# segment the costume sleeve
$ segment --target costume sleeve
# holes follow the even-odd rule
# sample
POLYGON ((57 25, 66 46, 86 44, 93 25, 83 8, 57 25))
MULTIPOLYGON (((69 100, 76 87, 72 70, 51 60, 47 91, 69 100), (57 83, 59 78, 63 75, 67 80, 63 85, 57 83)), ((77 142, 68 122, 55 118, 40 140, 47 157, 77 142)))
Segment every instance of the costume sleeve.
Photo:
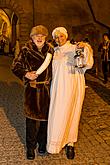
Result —
POLYGON ((20 79, 23 80, 23 79, 25 75, 28 70, 26 69, 25 62, 25 53, 23 49, 22 52, 21 50, 19 54, 16 59, 16 57, 15 57, 12 64, 11 69, 14 74, 20 79))
POLYGON ((84 67, 82 68, 84 72, 84 74, 87 69, 91 69, 93 65, 94 62, 93 57, 93 50, 90 45, 85 43, 85 45, 84 50, 85 48, 84 53, 84 67))
POLYGON ((47 53, 47 55, 44 61, 40 67, 36 72, 36 74, 40 75, 48 66, 49 65, 52 58, 52 54, 51 53, 47 53))

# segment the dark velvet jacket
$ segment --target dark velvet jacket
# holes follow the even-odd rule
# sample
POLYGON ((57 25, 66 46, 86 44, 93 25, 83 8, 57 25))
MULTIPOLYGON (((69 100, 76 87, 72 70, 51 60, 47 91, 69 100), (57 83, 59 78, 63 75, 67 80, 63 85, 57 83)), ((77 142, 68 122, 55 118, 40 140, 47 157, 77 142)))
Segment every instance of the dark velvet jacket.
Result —
POLYGON ((102 48, 104 47, 102 46, 106 46, 106 44, 103 42, 99 45, 98 52, 102 53, 101 54, 101 59, 103 60, 107 59, 105 58, 107 53, 108 53, 108 57, 107 62, 109 60, 110 62, 110 43, 107 44, 107 48, 106 50, 102 48))
POLYGON ((50 84, 52 76, 52 63, 50 62, 49 66, 40 74, 42 75, 39 75, 36 81, 38 82, 49 81, 49 84, 38 84, 37 83, 36 88, 31 87, 28 79, 24 77, 27 71, 36 71, 41 65, 43 63, 48 52, 52 54, 53 54, 53 50, 46 42, 44 45, 41 51, 42 52, 39 52, 36 45, 30 40, 21 50, 17 58, 14 59, 12 65, 12 72, 20 79, 24 82, 24 108, 25 116, 32 119, 37 120, 47 120, 48 116, 49 105, 50 97, 49 92, 50 94, 50 84))

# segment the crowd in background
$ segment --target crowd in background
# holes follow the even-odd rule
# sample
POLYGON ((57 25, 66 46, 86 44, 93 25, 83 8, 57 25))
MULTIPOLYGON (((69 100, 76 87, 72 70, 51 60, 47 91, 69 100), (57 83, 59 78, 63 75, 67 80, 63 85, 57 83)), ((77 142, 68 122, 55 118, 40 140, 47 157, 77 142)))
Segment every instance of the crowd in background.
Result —
POLYGON ((17 56, 19 54, 20 48, 19 43, 19 39, 16 39, 15 45, 12 47, 8 37, 7 37, 4 35, 0 35, 0 55, 13 56, 17 56))
POLYGON ((9 40, 6 36, 2 35, 0 37, 0 55, 8 55, 10 51, 10 44, 9 40))

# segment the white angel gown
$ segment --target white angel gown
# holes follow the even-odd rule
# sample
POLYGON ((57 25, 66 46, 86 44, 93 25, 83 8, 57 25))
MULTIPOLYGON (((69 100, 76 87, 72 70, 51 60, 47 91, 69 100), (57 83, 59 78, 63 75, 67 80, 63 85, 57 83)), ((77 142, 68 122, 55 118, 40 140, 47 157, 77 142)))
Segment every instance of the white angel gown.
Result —
POLYGON ((86 45, 84 51, 84 60, 86 64, 84 68, 74 68, 74 60, 75 50, 76 46, 67 41, 66 44, 60 47, 55 48, 55 52, 54 54, 52 68, 53 74, 53 78, 51 86, 51 96, 49 112, 48 125, 47 147, 47 149, 48 153, 59 153, 65 145, 71 142, 76 142, 77 140, 78 133, 78 129, 81 112, 83 102, 85 93, 85 81, 84 74, 86 70, 91 68, 93 64, 93 52, 91 47, 87 44, 84 45, 86 45))

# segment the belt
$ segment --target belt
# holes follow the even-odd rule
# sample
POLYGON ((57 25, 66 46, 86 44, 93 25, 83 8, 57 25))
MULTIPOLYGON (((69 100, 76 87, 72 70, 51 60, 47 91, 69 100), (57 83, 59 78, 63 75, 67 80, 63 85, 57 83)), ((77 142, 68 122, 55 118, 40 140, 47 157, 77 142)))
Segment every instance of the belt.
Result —
POLYGON ((33 81, 29 81, 30 86, 34 88, 36 88, 36 85, 45 84, 49 84, 49 81, 42 81, 38 82, 34 80, 33 81))

